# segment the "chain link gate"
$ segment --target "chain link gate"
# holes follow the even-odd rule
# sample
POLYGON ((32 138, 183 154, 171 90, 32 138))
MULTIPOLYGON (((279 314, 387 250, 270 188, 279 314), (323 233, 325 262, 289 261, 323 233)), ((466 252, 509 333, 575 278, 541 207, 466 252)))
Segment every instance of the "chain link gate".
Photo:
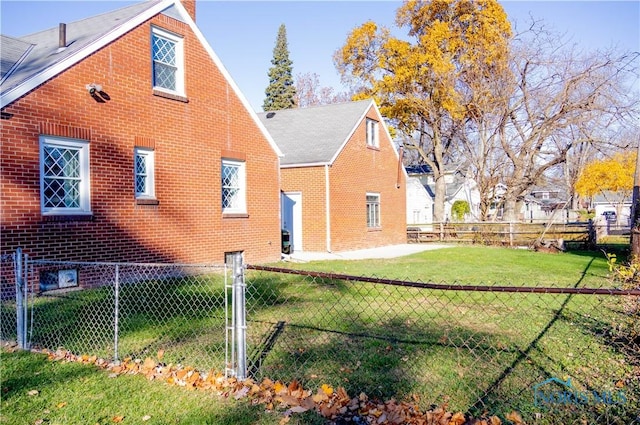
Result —
POLYGON ((88 355, 115 362, 124 359, 161 358, 163 362, 193 367, 203 371, 216 370, 243 379, 246 375, 246 364, 241 360, 244 355, 243 334, 246 328, 242 313, 234 310, 233 305, 242 306, 242 301, 231 303, 237 296, 241 300, 244 295, 243 267, 241 256, 232 267, 225 265, 159 264, 82 262, 69 262, 31 259, 19 249, 15 253, 2 255, 2 295, 0 336, 3 341, 16 343, 20 349, 64 350, 77 355, 88 355))

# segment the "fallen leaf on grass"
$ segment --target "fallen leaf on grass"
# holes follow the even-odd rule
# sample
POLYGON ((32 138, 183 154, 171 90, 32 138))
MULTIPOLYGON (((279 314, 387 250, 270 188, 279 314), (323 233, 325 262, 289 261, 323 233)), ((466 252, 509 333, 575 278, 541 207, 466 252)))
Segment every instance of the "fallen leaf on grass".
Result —
POLYGON ((30 390, 27 394, 30 396, 34 396, 39 394, 39 391, 37 390, 30 390))
POLYGON ((330 386, 326 384, 323 384, 321 387, 322 391, 328 396, 331 396, 333 393, 333 388, 330 386))
POLYGON ((124 416, 115 416, 112 418, 112 422, 116 423, 120 423, 123 422, 124 418, 124 416))
POLYGON ((274 399, 279 402, 284 406, 297 406, 300 404, 300 400, 297 398, 293 396, 285 394, 278 396, 274 399))
POLYGON ((465 417, 462 413, 458 412, 453 415, 449 422, 449 425, 461 425, 465 423, 466 421, 465 417))
POLYGON ((296 406, 289 409, 289 412, 294 413, 301 413, 305 412, 310 409, 300 406, 296 406))
POLYGON ((60 402, 62 403, 58 403, 57 406, 58 408, 62 408, 66 406, 69 403, 65 402, 60 402))
POLYGON ((319 390, 317 394, 315 394, 312 398, 313 401, 318 404, 329 399, 328 395, 320 390, 319 390))
POLYGON ((249 392, 249 387, 245 387, 247 386, 244 387, 235 393, 234 398, 237 400, 246 397, 249 392))
POLYGON ((142 421, 147 421, 151 419, 151 416, 149 415, 145 415, 144 417, 143 415, 142 421))
POLYGON ((277 394, 283 393, 282 392, 287 389, 281 382, 278 381, 273 385, 274 391, 277 394))
POLYGON ((514 411, 506 415, 506 419, 512 422, 517 425, 524 425, 524 422, 520 414, 514 411))
POLYGON ((285 416, 279 421, 279 425, 283 425, 287 424, 290 420, 290 416, 285 416))
POLYGON ((152 359, 148 357, 147 357, 144 362, 143 364, 143 368, 150 370, 156 367, 156 362, 152 359))

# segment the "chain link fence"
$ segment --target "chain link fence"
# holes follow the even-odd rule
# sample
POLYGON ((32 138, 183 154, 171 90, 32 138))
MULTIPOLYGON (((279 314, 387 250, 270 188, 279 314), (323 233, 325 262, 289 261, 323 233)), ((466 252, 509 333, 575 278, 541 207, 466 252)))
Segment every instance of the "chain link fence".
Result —
MULTIPOLYGON (((27 293, 25 301, 26 320, 24 320, 26 347, 52 350, 63 349, 75 354, 95 356, 108 360, 156 358, 160 352, 164 362, 187 365, 203 370, 224 370, 226 363, 226 341, 228 337, 227 268, 223 265, 134 264, 62 262, 28 259, 25 263, 25 274, 27 293)), ((2 341, 17 340, 20 346, 20 321, 18 312, 22 310, 20 300, 13 299, 2 302, 2 341)), ((2 258, 3 273, 13 260, 2 258)))
POLYGON ((254 376, 289 381, 295 379, 316 388, 325 383, 345 387, 352 396, 362 392, 382 400, 393 398, 418 401, 424 407, 447 403, 450 409, 479 415, 485 412, 503 415, 514 410, 521 412, 528 424, 640 424, 640 340, 632 325, 640 318, 638 303, 640 292, 600 288, 585 288, 580 282, 572 288, 551 288, 430 284, 255 266, 248 266, 247 276, 248 367, 254 376))
POLYGON ((15 253, 5 254, 0 255, 0 341, 17 341, 17 335, 16 290, 16 285, 15 281, 16 271, 15 253))
MULTIPOLYGON (((16 340, 22 325, 28 347, 59 349, 111 359, 155 357, 161 351, 166 363, 182 364, 202 370, 234 370, 238 377, 300 382, 314 389, 323 384, 345 387, 352 397, 362 392, 373 398, 411 400, 426 408, 447 403, 449 409, 479 415, 486 413, 504 415, 514 410, 520 412, 529 424, 640 424, 640 290, 603 288, 591 280, 550 287, 440 284, 353 276, 241 264, 238 255, 232 272, 222 265, 168 265, 27 261, 24 268, 26 319, 16 320, 22 310, 16 299, 1 302, 1 340, 16 340)), ((16 270, 15 255, 1 257, 2 287, 11 289, 10 277, 16 270)))

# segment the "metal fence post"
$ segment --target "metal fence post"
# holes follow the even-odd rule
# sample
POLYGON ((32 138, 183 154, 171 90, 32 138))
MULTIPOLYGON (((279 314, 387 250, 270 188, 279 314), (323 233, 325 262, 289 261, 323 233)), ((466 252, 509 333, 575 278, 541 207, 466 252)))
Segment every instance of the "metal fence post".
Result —
POLYGON ((17 247, 15 254, 14 262, 15 266, 16 294, 16 320, 17 342, 20 349, 26 349, 26 332, 25 295, 25 286, 23 256, 22 249, 17 247))
POLYGON ((238 252, 233 255, 233 297, 232 312, 234 319, 234 330, 236 347, 235 354, 236 378, 241 380, 245 379, 247 370, 246 363, 246 314, 245 295, 246 287, 244 279, 244 269, 242 257, 242 253, 238 252))
POLYGON ((114 361, 118 361, 119 330, 119 275, 119 265, 116 264, 115 266, 114 303, 114 361))

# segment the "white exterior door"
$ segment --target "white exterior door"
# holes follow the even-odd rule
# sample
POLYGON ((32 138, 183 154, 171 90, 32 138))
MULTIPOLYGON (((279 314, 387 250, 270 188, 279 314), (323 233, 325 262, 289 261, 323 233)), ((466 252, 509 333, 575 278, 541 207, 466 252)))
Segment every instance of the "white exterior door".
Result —
POLYGON ((281 199, 282 219, 281 225, 282 229, 286 230, 290 233, 291 251, 303 251, 302 240, 302 194, 299 192, 291 192, 289 193, 282 193, 281 199))

